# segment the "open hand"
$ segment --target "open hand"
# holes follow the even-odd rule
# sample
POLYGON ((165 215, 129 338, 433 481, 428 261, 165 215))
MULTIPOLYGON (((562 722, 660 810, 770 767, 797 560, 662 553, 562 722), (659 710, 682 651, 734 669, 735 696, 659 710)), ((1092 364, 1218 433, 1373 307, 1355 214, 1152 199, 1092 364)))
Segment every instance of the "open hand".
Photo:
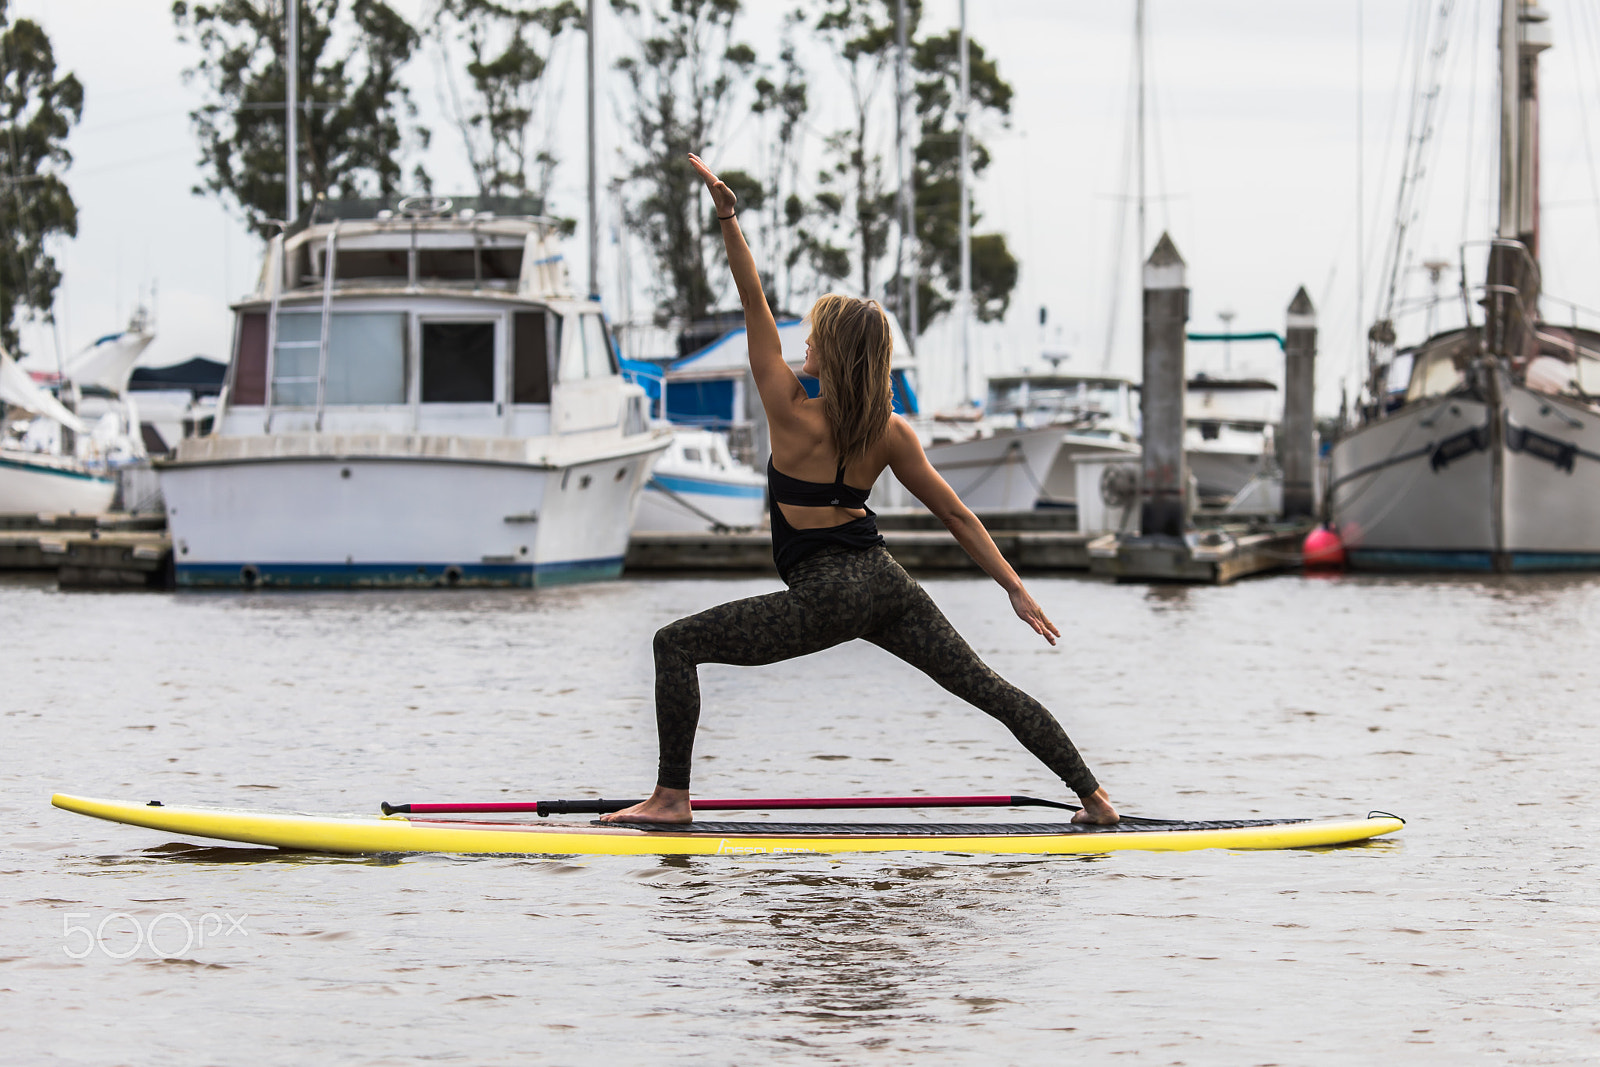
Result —
POLYGON ((1048 619, 1041 607, 1023 587, 1020 586, 1009 594, 1012 605, 1018 617, 1028 624, 1035 632, 1044 637, 1053 647, 1060 634, 1058 628, 1048 619))
POLYGON ((697 155, 689 152, 688 157, 690 163, 705 182, 712 195, 717 215, 726 216, 734 212, 737 199, 733 191, 714 174, 697 155))

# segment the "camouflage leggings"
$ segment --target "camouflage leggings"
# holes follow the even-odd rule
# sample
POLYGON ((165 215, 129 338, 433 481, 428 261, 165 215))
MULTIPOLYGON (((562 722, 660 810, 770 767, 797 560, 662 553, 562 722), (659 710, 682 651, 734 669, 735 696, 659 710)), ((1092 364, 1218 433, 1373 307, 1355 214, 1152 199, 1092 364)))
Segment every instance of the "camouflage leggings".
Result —
POLYGON ((881 546, 873 549, 827 551, 796 564, 787 576, 788 590, 723 604, 667 625, 655 634, 656 700, 660 755, 658 785, 669 788, 689 789, 692 749, 700 711, 697 665, 710 662, 747 666, 767 664, 806 655, 857 638, 866 639, 923 671, 943 687, 997 719, 1080 797, 1096 791, 1096 781, 1062 727, 1040 703, 1002 679, 978 657, 925 592, 881 546))

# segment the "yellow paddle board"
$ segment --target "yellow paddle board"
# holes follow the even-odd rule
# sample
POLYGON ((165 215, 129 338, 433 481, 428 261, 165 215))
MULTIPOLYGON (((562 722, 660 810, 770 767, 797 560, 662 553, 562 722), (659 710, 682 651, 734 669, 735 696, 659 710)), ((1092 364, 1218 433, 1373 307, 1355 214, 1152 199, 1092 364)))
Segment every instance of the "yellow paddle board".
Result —
POLYGON ((490 822, 373 814, 323 815, 125 802, 55 794, 51 803, 62 809, 115 822, 189 836, 302 851, 354 854, 418 852, 547 855, 754 855, 900 851, 1009 854, 1082 854, 1123 850, 1280 849, 1348 844, 1400 830, 1404 820, 1379 812, 1364 818, 1292 821, 1253 820, 1123 825, 1107 827, 1077 826, 1064 821, 1027 823, 782 823, 701 821, 685 828, 649 829, 544 820, 490 822))

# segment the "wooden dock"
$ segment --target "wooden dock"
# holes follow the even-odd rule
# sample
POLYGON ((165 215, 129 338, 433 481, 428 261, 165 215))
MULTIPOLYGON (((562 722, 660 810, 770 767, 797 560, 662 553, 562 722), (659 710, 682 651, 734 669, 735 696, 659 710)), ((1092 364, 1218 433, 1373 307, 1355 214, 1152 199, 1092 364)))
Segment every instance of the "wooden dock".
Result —
MULTIPOLYGON (((1070 513, 1038 512, 981 516, 1002 554, 1021 575, 1084 572, 1121 582, 1177 582, 1223 584, 1251 575, 1298 567, 1307 525, 1258 523, 1205 526, 1177 539, 1085 535, 1073 530, 1070 513)), ((172 545, 159 516, 0 515, 0 571, 54 571, 63 589, 172 589, 172 545)), ((773 574, 770 533, 758 531, 746 533, 640 533, 631 538, 624 569, 631 574, 773 574)), ((918 573, 953 572, 979 573, 976 565, 932 514, 885 513, 880 524, 890 553, 907 569, 918 573)))
POLYGON ((1312 526, 1298 523, 1267 526, 1221 525, 1192 530, 1181 538, 1106 535, 1092 542, 1088 549, 1091 560, 1090 572, 1121 582, 1155 582, 1225 584, 1248 576, 1301 567, 1301 547, 1312 526))
POLYGON ((0 516, 0 571, 56 571, 61 589, 163 589, 172 587, 172 547, 164 528, 164 516, 24 514, 0 516))
MULTIPOLYGON (((635 573, 728 572, 774 573, 770 534, 763 532, 742 534, 684 534, 640 533, 631 538, 624 571, 635 573)), ((1040 530, 1019 531, 991 530, 998 549, 1019 573, 1030 574, 1089 570, 1088 536, 1072 532, 1040 530)), ((905 569, 917 571, 976 571, 978 567, 947 531, 939 530, 882 530, 888 549, 905 569)))

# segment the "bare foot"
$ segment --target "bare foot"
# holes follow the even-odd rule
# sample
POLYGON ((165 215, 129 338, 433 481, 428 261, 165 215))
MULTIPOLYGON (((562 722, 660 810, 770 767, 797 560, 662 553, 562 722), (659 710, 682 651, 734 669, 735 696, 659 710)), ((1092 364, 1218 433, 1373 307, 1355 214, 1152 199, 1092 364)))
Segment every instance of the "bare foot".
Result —
POLYGON ((1071 822, 1080 824, 1111 825, 1119 822, 1119 817, 1103 788, 1098 788, 1094 794, 1079 797, 1083 806, 1081 810, 1073 815, 1071 822))
POLYGON ((650 823, 668 825, 689 824, 692 820, 689 791, 658 787, 646 801, 622 810, 602 816, 599 821, 609 823, 650 823))

